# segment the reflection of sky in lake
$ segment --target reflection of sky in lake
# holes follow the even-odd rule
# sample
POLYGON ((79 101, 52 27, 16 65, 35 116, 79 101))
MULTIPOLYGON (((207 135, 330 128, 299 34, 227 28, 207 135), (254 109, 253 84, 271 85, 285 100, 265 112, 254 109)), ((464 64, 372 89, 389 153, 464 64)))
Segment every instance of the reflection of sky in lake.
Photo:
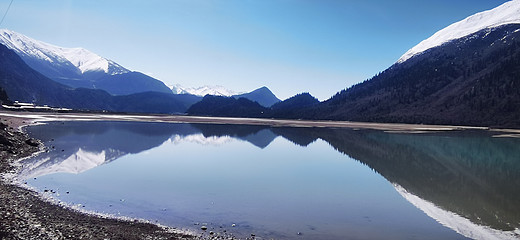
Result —
MULTIPOLYGON (((425 137, 410 135, 392 135, 379 132, 367 132, 309 129, 290 129, 240 126, 168 124, 95 123, 65 123, 60 134, 49 135, 51 126, 30 127, 29 131, 35 136, 46 131, 48 143, 57 149, 41 156, 50 159, 68 158, 68 151, 117 152, 117 161, 109 158, 107 163, 78 174, 56 173, 29 179, 29 184, 39 189, 54 189, 60 194, 59 199, 66 202, 85 205, 85 209, 147 219, 172 226, 199 229, 194 223, 206 223, 217 231, 224 229, 245 236, 253 232, 258 236, 281 238, 330 239, 356 238, 365 239, 381 238, 390 239, 416 238, 421 239, 460 239, 464 237, 438 223, 406 200, 386 178, 414 191, 416 186, 396 170, 397 177, 387 172, 391 167, 364 158, 374 156, 384 160, 388 150, 386 141, 406 142, 405 151, 394 147, 395 151, 400 152, 399 158, 423 156, 412 150, 414 145, 408 142, 418 142, 425 137), (333 149, 330 145, 356 158, 355 160, 333 149), (372 147, 364 152, 356 143, 372 147), (88 132, 89 127, 97 129, 96 133, 88 132), (230 227, 234 222, 238 227, 230 227), (98 139, 103 137, 112 141, 98 139), (80 133, 76 128, 84 129, 80 133)), ((38 159, 32 159, 23 164, 28 167, 38 159)), ((435 155, 447 155, 435 148, 435 155)), ((46 169, 54 164, 39 164, 46 169)), ((431 191, 430 186, 424 186, 425 192, 431 191)), ((513 203, 519 199, 513 197, 513 203)), ((25 173, 32 172, 26 168, 25 173)))

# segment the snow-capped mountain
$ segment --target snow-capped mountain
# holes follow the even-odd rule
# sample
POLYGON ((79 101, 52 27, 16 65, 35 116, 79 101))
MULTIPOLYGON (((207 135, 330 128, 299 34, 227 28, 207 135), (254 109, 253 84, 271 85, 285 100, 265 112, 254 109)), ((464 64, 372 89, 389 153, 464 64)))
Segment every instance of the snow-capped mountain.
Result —
POLYGON ((47 77, 55 81, 73 88, 82 88, 99 89, 104 90, 113 95, 127 95, 145 92, 159 92, 171 94, 171 91, 163 82, 139 72, 131 71, 118 64, 111 60, 102 57, 92 52, 82 48, 66 48, 57 46, 30 38, 22 34, 9 30, 4 29, 0 31, 0 44, 4 45, 15 52, 28 65, 35 70, 47 77))
POLYGON ((414 56, 434 47, 440 46, 443 44, 452 40, 459 39, 484 29, 496 27, 509 24, 520 23, 520 0, 512 0, 514 1, 507 2, 493 9, 475 14, 461 21, 454 23, 443 29, 437 32, 429 38, 421 42, 417 45, 406 52, 398 61, 399 64, 409 59, 414 56))
POLYGON ((82 48, 64 48, 30 38, 22 34, 6 29, 0 29, 0 43, 15 51, 19 56, 35 57, 41 60, 57 65, 64 65, 72 68, 76 68, 78 72, 82 74, 88 72, 97 72, 101 71, 111 75, 120 74, 129 72, 129 70, 114 62, 82 48))
POLYGON ((317 107, 318 110, 308 111, 292 117, 356 121, 375 121, 478 126, 496 126, 517 128, 520 124, 520 93, 518 86, 518 73, 520 69, 520 48, 516 47, 520 44, 520 0, 514 0, 490 10, 475 14, 440 31, 411 49, 395 64, 372 78, 341 91, 317 107))
POLYGON ((198 96, 212 95, 219 96, 225 96, 229 97, 234 95, 241 94, 241 92, 236 92, 219 85, 213 86, 208 86, 208 85, 200 87, 192 87, 186 88, 179 84, 175 84, 177 85, 169 86, 172 90, 173 93, 178 94, 190 94, 198 96))

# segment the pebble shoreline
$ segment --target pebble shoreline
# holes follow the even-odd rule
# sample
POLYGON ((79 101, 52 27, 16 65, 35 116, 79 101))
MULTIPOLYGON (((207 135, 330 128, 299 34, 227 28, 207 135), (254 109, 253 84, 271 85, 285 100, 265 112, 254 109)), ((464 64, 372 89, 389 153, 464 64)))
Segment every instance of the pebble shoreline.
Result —
POLYGON ((37 192, 19 186, 8 177, 9 174, 16 174, 17 170, 14 163, 19 159, 31 156, 41 150, 42 145, 38 140, 30 138, 18 129, 19 127, 26 124, 25 119, 19 118, 1 117, 0 122, 0 173, 2 177, 0 184, 0 239, 130 239, 201 239, 200 237, 179 231, 172 228, 162 227, 154 224, 132 220, 127 221, 94 215, 90 215, 43 200, 37 192))

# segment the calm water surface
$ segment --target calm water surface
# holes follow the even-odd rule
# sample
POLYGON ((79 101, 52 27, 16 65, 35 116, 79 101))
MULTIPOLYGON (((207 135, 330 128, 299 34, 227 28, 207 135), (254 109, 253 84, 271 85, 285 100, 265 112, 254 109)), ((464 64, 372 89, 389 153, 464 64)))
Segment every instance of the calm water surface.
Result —
POLYGON ((109 122, 62 122, 28 127, 31 136, 44 140, 50 151, 23 162, 23 169, 19 177, 33 187, 62 201, 91 211, 145 219, 170 226, 197 231, 201 234, 209 234, 199 229, 203 225, 220 234, 231 233, 242 238, 255 234, 257 238, 300 239, 515 239, 520 237, 520 139, 504 138, 493 138, 486 132, 464 132, 412 134, 362 130, 315 128, 274 128, 259 126, 109 122))

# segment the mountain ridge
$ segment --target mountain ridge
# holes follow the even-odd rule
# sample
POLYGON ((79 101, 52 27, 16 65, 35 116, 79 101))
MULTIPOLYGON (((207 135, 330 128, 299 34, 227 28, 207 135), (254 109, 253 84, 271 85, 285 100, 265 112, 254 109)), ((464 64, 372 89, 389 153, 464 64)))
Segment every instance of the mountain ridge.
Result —
POLYGON ((129 70, 111 60, 102 57, 94 53, 83 48, 66 48, 57 46, 37 40, 31 38, 22 34, 6 29, 0 29, 0 43, 15 51, 24 61, 28 65, 45 76, 55 81, 73 88, 81 88, 99 89, 104 90, 113 95, 124 95, 142 92, 153 91, 168 93, 172 91, 161 81, 141 73, 129 70))
POLYGON ((437 32, 430 37, 420 42, 420 43, 409 50, 401 56, 397 63, 402 63, 416 55, 420 54, 430 49, 441 45, 452 40, 459 39, 485 29, 497 27, 510 24, 520 24, 520 0, 512 0, 492 9, 474 14, 460 21, 456 22, 437 32))
POLYGON ((262 106, 265 107, 270 107, 274 104, 281 101, 279 98, 274 95, 270 89, 265 86, 263 86, 248 93, 233 95, 232 97, 236 99, 243 98, 245 98, 258 103, 262 106))
POLYGON ((321 118, 360 121, 417 123, 520 127, 520 90, 518 86, 520 77, 520 24, 511 24, 489 29, 485 29, 478 32, 431 49, 402 63, 397 63, 370 79, 342 91, 323 103, 311 118, 321 118))
POLYGON ((0 42, 20 55, 30 56, 34 56, 51 63, 55 63, 58 62, 66 64, 70 64, 78 69, 81 74, 91 71, 102 71, 108 74, 113 75, 129 72, 131 71, 114 62, 98 55, 83 48, 66 48, 57 46, 37 40, 31 38, 19 33, 6 29, 0 29, 0 42))

